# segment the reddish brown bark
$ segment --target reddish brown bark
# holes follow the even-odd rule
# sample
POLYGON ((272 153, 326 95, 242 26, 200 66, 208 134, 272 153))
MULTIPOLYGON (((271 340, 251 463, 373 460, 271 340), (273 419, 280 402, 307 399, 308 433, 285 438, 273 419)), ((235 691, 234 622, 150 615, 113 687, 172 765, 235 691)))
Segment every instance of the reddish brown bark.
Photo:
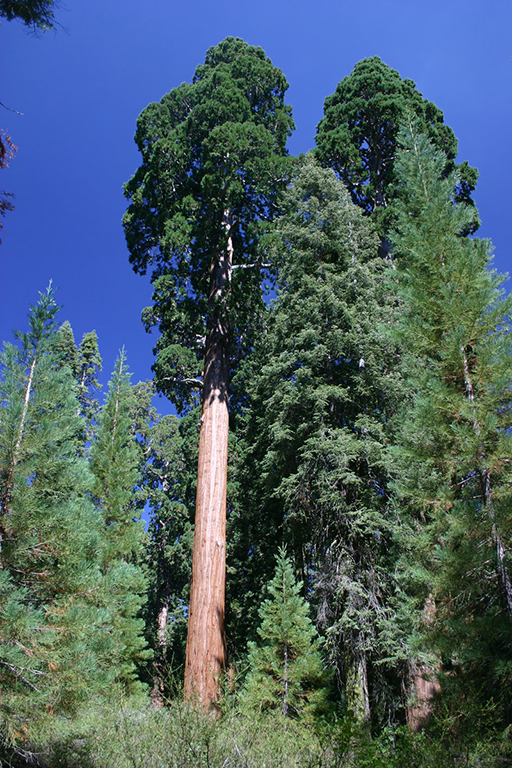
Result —
MULTIPOLYGON (((411 699, 406 711, 406 718, 409 728, 414 732, 419 731, 425 723, 432 711, 432 700, 435 695, 440 692, 440 686, 437 675, 441 668, 440 663, 434 669, 424 664, 411 661, 409 665, 409 674, 411 699)), ((436 619, 436 607, 434 601, 427 597, 424 608, 424 620, 426 624, 433 625, 436 619)))
POLYGON ((203 388, 203 407, 199 443, 198 474, 191 588, 189 610, 184 689, 185 699, 198 701, 204 708, 209 708, 218 699, 219 677, 225 668, 226 656, 224 629, 225 599, 226 503, 229 415, 228 406, 229 372, 229 327, 227 301, 232 269, 232 243, 230 235, 231 220, 228 211, 223 222, 228 234, 226 251, 212 262, 210 278, 209 312, 203 388))
POLYGON ((432 710, 432 699, 441 689, 434 670, 425 665, 410 664, 409 672, 412 696, 412 702, 408 707, 406 713, 407 724, 413 732, 419 731, 428 718, 432 710))

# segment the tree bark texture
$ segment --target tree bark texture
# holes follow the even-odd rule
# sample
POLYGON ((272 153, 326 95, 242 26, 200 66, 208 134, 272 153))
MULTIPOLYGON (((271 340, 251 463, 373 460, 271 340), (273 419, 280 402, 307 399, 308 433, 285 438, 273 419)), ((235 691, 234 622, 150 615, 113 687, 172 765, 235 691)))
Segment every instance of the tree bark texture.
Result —
POLYGON ((169 600, 166 598, 157 618, 157 641, 158 647, 156 653, 156 657, 153 663, 153 688, 151 692, 151 702, 156 707, 161 709, 164 705, 164 681, 162 676, 167 646, 167 624, 169 608, 169 600))
POLYGON ((226 296, 229 292, 232 267, 232 243, 229 233, 229 214, 225 213, 225 224, 228 234, 226 250, 211 264, 208 326, 209 330, 206 344, 202 418, 200 431, 194 541, 186 655, 184 695, 187 700, 196 701, 206 709, 214 705, 218 697, 220 675, 226 667, 226 653, 224 631, 225 597, 226 521, 226 501, 229 413, 228 409, 229 367, 229 328, 226 296))
POLYGON ((418 664, 411 662, 409 666, 409 673, 411 693, 411 701, 408 706, 406 712, 406 721, 411 731, 418 732, 425 723, 432 711, 432 699, 440 690, 440 685, 437 679, 435 671, 423 664, 418 664))
POLYGON ((360 651, 351 668, 346 682, 347 694, 349 705, 353 711, 357 721, 362 724, 370 721, 371 714, 367 664, 367 660, 365 651, 360 651))

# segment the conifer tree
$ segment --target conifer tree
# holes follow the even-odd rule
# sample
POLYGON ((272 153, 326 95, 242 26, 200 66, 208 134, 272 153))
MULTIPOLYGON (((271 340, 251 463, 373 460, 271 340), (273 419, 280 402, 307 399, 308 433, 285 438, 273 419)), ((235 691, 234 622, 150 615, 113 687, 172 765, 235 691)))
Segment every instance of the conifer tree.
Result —
POLYGON ((189 596, 192 552, 197 455, 198 414, 194 411, 180 419, 172 415, 160 416, 151 402, 156 390, 153 382, 140 382, 132 388, 130 413, 141 456, 141 500, 149 511, 147 554, 148 568, 148 600, 144 610, 146 621, 146 636, 153 651, 152 674, 152 702, 162 706, 165 697, 169 697, 176 692, 170 686, 176 684, 176 675, 184 670, 187 623, 186 608, 189 596))
POLYGON ((261 50, 231 36, 207 52, 205 63, 197 68, 192 84, 182 84, 156 104, 149 105, 139 118, 136 140, 144 162, 125 188, 131 204, 123 220, 134 269, 144 274, 149 266, 153 266, 154 306, 144 314, 148 325, 160 328, 155 367, 157 385, 182 411, 194 404, 194 393, 201 390, 202 418, 199 445, 193 564, 189 611, 185 692, 208 706, 217 696, 219 675, 225 664, 224 615, 225 611, 225 538, 230 379, 235 364, 250 349, 254 326, 263 307, 261 283, 266 268, 257 247, 259 236, 276 212, 278 195, 288 177, 285 143, 293 127, 290 108, 283 102, 288 83, 261 50))
POLYGON ((109 631, 109 611, 98 607, 97 594, 101 588, 100 553, 102 549, 102 521, 90 498, 91 478, 86 462, 77 451, 83 422, 77 414, 77 393, 69 366, 62 366, 60 355, 54 351, 56 305, 52 289, 47 289, 29 315, 30 331, 17 334, 17 345, 6 344, 1 358, 0 461, 0 675, 2 691, 0 710, 2 739, 15 739, 27 734, 32 724, 52 713, 69 712, 81 700, 109 687, 112 680, 108 662, 113 647, 109 631))
POLYGON ((102 360, 99 352, 98 341, 96 331, 84 333, 77 354, 78 358, 77 377, 79 389, 79 402, 80 412, 86 423, 85 440, 90 441, 94 434, 94 426, 99 408, 99 403, 95 392, 101 388, 98 380, 98 376, 102 369, 102 360))
POLYGON ((58 330, 55 336, 53 347, 60 360, 62 365, 68 365, 74 377, 77 378, 79 373, 79 359, 78 350, 75 343, 73 331, 69 321, 65 321, 58 330))
POLYGON ((377 257, 378 239, 333 172, 319 167, 309 158, 286 194, 283 214, 277 221, 276 234, 281 244, 278 262, 280 288, 261 339, 242 377, 246 383, 248 401, 238 463, 235 467, 237 501, 230 522, 230 537, 234 543, 229 562, 237 573, 229 592, 234 611, 229 620, 242 636, 250 632, 261 589, 261 574, 269 571, 268 557, 286 540, 301 577, 312 591, 319 624, 328 635, 327 653, 341 689, 368 720, 372 713, 385 720, 399 690, 403 651, 395 603, 398 587, 393 577, 396 558, 394 539, 396 523, 390 502, 386 448, 390 440, 389 421, 400 401, 400 382, 397 373, 398 349, 382 329, 394 321, 393 303, 386 294, 383 261, 377 257))
POLYGON ((473 211, 454 202, 459 179, 455 172, 444 178, 444 158, 412 120, 404 128, 396 164, 401 191, 397 230, 393 237, 398 264, 390 279, 396 280, 404 302, 402 333, 411 351, 406 370, 413 397, 407 413, 402 414, 401 446, 394 459, 401 472, 397 487, 412 513, 414 561, 409 555, 408 572, 412 583, 424 586, 417 594, 420 607, 427 596, 432 606, 421 628, 421 649, 425 648, 425 635, 449 672, 443 683, 450 688, 458 681, 480 680, 476 687, 484 699, 495 695, 495 702, 510 702, 509 671, 511 667, 510 634, 512 627, 511 541, 512 537, 510 458, 512 448, 510 390, 512 367, 510 320, 512 297, 502 298, 503 278, 490 268, 491 250, 489 241, 460 237, 467 229, 473 211))
POLYGON ((82 444, 79 449, 84 453, 94 434, 95 423, 99 410, 99 404, 95 391, 101 388, 97 378, 101 371, 102 363, 99 352, 96 331, 85 333, 78 348, 75 343, 73 331, 69 321, 65 321, 57 331, 53 345, 62 365, 68 365, 78 386, 78 411, 84 420, 84 428, 82 438, 82 444))
POLYGON ((274 577, 267 586, 269 596, 261 605, 258 612, 261 622, 258 630, 259 642, 249 642, 248 647, 249 670, 243 694, 245 704, 260 711, 275 710, 285 717, 299 717, 318 716, 327 710, 328 676, 324 671, 318 635, 309 615, 309 606, 301 595, 302 584, 295 581, 292 564, 286 553, 286 549, 282 546, 277 555, 274 577))
MULTIPOLYGON (((457 140, 451 128, 444 124, 443 112, 434 104, 423 98, 412 80, 401 78, 399 74, 375 56, 357 63, 351 74, 339 83, 334 94, 325 99, 324 116, 317 127, 316 155, 324 167, 331 167, 347 187, 354 203, 360 206, 371 217, 381 237, 385 238, 394 220, 394 201, 399 190, 395 185, 394 161, 400 124, 408 112, 416 116, 422 130, 445 155, 444 174, 454 169, 457 152, 457 140)), ((474 190, 478 173, 465 162, 458 166, 459 173, 456 197, 472 204, 470 194, 474 190)), ((468 229, 473 232, 479 224, 475 210, 473 219, 468 219, 468 229)))
POLYGON ((130 690, 137 688, 136 665, 150 656, 143 636, 144 622, 140 614, 147 586, 141 563, 145 544, 144 529, 137 506, 135 492, 140 481, 139 452, 133 435, 130 408, 131 389, 125 354, 122 350, 116 364, 109 386, 109 393, 99 415, 97 438, 91 447, 91 469, 94 475, 93 493, 104 522, 101 568, 103 579, 103 598, 111 616, 113 637, 115 641, 115 657, 112 661, 118 679, 130 690))

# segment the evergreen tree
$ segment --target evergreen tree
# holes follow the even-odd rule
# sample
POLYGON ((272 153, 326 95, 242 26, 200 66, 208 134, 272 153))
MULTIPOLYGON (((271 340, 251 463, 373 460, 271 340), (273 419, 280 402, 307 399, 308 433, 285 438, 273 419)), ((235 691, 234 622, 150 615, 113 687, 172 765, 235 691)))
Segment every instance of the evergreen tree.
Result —
POLYGON ((68 365, 74 378, 77 378, 79 373, 79 359, 78 350, 75 343, 73 331, 69 321, 65 321, 57 331, 53 345, 55 351, 59 358, 62 365, 68 365))
POLYGON ((296 583, 291 562, 284 547, 278 552, 274 577, 267 587, 270 597, 263 601, 258 612, 261 622, 258 631, 260 642, 249 642, 248 647, 249 670, 243 695, 246 705, 264 711, 269 709, 278 711, 285 717, 318 716, 327 710, 328 676, 323 669, 319 638, 309 615, 309 606, 301 595, 302 583, 296 583))
POLYGON ((241 636, 250 632, 261 589, 261 576, 269 570, 268 558, 282 541, 287 541, 303 580, 313 592, 319 623, 328 636, 327 648, 330 664, 335 668, 340 689, 365 717, 387 718, 399 693, 404 651, 396 616, 395 547, 395 521, 388 488, 389 470, 385 451, 390 439, 389 422, 400 400, 396 347, 382 329, 394 321, 394 309, 386 293, 383 261, 377 257, 378 240, 332 171, 320 168, 308 159, 286 195, 284 214, 277 220, 276 233, 281 243, 278 296, 271 309, 266 329, 243 375, 250 405, 247 409, 238 465, 235 469, 237 500, 230 522, 230 536, 234 546, 229 562, 237 574, 230 587, 233 612, 229 620, 241 636))
POLYGON ((175 674, 184 670, 187 623, 186 608, 189 596, 192 554, 193 526, 197 464, 197 439, 199 413, 193 411, 181 419, 172 415, 160 416, 150 402, 155 392, 154 382, 140 382, 132 388, 131 415, 133 427, 142 457, 141 486, 141 500, 149 511, 147 555, 149 588, 148 601, 145 607, 146 635, 153 652, 152 701, 159 706, 174 693, 175 674))
POLYGON ((65 321, 61 326, 55 336, 53 347, 59 358, 61 365, 68 365, 78 386, 78 411, 84 420, 84 427, 80 449, 85 453, 86 445, 94 438, 95 424, 99 409, 99 403, 94 390, 100 389, 100 385, 97 379, 102 367, 101 357, 99 353, 97 337, 95 330, 84 334, 79 347, 77 348, 74 339, 74 335, 69 321, 65 321))
POLYGON ((76 408, 76 392, 70 368, 61 364, 60 355, 54 351, 56 305, 53 292, 49 288, 29 315, 30 331, 17 334, 18 345, 6 344, 1 359, 0 462, 0 676, 2 691, 0 710, 2 739, 24 738, 33 723, 54 713, 71 711, 78 702, 108 687, 112 680, 108 662, 113 646, 109 631, 109 612, 98 607, 97 594, 101 589, 100 554, 102 547, 101 517, 90 500, 91 478, 86 462, 76 451, 83 425, 76 408))
POLYGON ((278 192, 286 185, 287 169, 285 143, 293 125, 289 108, 284 103, 287 81, 259 48, 251 47, 239 39, 229 38, 207 52, 205 63, 197 68, 192 85, 184 84, 147 109, 139 117, 136 140, 143 157, 142 165, 125 188, 131 204, 123 220, 134 270, 143 273, 153 265, 154 307, 145 314, 148 326, 157 325, 160 331, 155 368, 157 386, 182 410, 191 405, 191 390, 201 389, 202 414, 199 449, 193 566, 189 612, 185 690, 187 696, 196 695, 207 705, 217 696, 217 678, 225 663, 224 623, 226 494, 230 374, 235 363, 251 345, 251 331, 263 307, 261 283, 265 268, 257 248, 259 235, 276 210, 278 192))
POLYGON ((472 217, 472 210, 454 202, 460 178, 454 173, 444 177, 445 158, 419 130, 420 126, 412 121, 404 129, 396 164, 401 191, 394 245, 399 258, 391 279, 397 282, 404 301, 401 332, 412 352, 407 363, 408 384, 414 394, 407 414, 403 414, 400 447, 395 459, 402 472, 397 486, 413 517, 411 553, 406 571, 416 587, 420 607, 428 596, 431 607, 420 626, 421 650, 433 649, 449 674, 443 680, 445 689, 458 688, 456 707, 464 707, 461 691, 480 689, 479 697, 510 709, 512 595, 510 550, 512 531, 510 470, 511 438, 510 384, 512 369, 510 323, 511 297, 501 298, 503 278, 490 269, 491 250, 489 241, 461 237, 472 217))
POLYGON ((103 577, 103 598, 111 616, 113 638, 115 642, 115 657, 111 660, 117 677, 130 691, 137 688, 136 666, 150 656, 143 636, 144 622, 140 615, 147 586, 141 564, 145 541, 144 528, 136 502, 135 491, 139 483, 139 454, 132 432, 132 422, 129 409, 131 393, 130 376, 127 370, 125 353, 122 349, 109 384, 109 392, 98 419, 98 435, 91 449, 91 469, 94 475, 93 493, 98 507, 101 511, 104 523, 101 569, 103 577))
POLYGON ((99 408, 99 403, 95 392, 101 388, 98 380, 98 376, 102 369, 102 360, 99 352, 97 335, 95 331, 84 333, 77 352, 78 358, 77 376, 79 389, 79 402, 80 412, 85 421, 86 427, 84 439, 89 442, 94 434, 94 426, 99 408))
MULTIPOLYGON (((381 237, 386 236, 394 218, 394 201, 396 197, 394 162, 398 134, 401 122, 409 112, 415 115, 422 130, 445 155, 444 174, 454 169, 457 152, 457 140, 451 128, 444 124, 443 114, 435 104, 424 99, 411 80, 401 78, 398 72, 385 65, 378 56, 374 56, 357 63, 352 73, 338 84, 335 93, 325 99, 324 116, 318 126, 316 140, 316 154, 323 166, 332 168, 346 185, 354 203, 370 214, 381 237)), ((476 185, 477 171, 465 162, 458 166, 459 174, 456 195, 458 199, 471 203, 470 195, 476 185)), ((468 218, 468 231, 474 231, 479 224, 475 210, 473 218, 468 218)))

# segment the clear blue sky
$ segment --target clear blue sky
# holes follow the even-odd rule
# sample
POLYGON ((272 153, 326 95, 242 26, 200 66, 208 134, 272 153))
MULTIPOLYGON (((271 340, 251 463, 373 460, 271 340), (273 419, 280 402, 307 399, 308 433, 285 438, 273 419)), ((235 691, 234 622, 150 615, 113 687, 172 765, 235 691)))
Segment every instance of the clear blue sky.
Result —
POLYGON ((140 161, 133 140, 136 118, 144 107, 184 81, 190 81, 206 50, 230 34, 262 47, 291 83, 287 101, 292 104, 297 129, 289 143, 290 153, 305 152, 313 146, 316 126, 323 114, 323 101, 361 58, 375 55, 416 83, 423 95, 440 107, 459 140, 459 157, 480 169, 480 179, 475 197, 483 223, 480 234, 494 241, 498 271, 512 271, 511 183, 512 169, 512 3, 508 0, 367 0, 363 3, 345 0, 189 0, 183 3, 166 0, 62 0, 57 31, 34 37, 18 22, 2 22, 0 29, 1 102, 25 115, 21 116, 0 108, 0 122, 20 149, 10 168, 2 173, 0 188, 14 192, 16 209, 5 217, 0 257, 0 340, 11 340, 11 328, 26 328, 26 310, 52 277, 63 309, 60 320, 70 319, 78 342, 85 331, 97 329, 107 377, 120 347, 125 345, 134 381, 150 377, 154 338, 145 334, 140 319, 141 309, 150 303, 150 282, 132 273, 120 221, 126 206, 121 187, 137 168, 140 161))

